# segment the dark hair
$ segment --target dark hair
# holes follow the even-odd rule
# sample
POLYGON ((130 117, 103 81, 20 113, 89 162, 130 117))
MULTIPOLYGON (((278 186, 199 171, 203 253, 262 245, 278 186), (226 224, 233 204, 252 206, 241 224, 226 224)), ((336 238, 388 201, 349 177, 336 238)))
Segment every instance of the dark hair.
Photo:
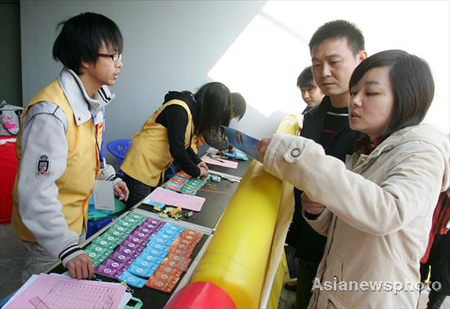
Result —
POLYGON ((244 115, 246 111, 246 102, 244 98, 241 94, 237 92, 233 92, 232 94, 231 92, 232 113, 232 118, 237 117, 239 121, 240 120, 241 120, 244 115))
POLYGON ((354 24, 344 20, 334 20, 326 23, 317 29, 313 35, 309 43, 310 53, 314 47, 318 45, 327 39, 332 38, 346 38, 348 45, 352 51, 353 55, 355 56, 361 51, 365 49, 365 42, 364 37, 361 30, 354 24))
POLYGON ((431 71, 427 63, 422 59, 416 56, 401 50, 387 50, 375 54, 369 57, 357 66, 352 75, 349 84, 349 89, 356 85, 366 72, 373 68, 384 67, 389 67, 389 75, 394 94, 394 102, 392 114, 390 121, 383 134, 388 135, 403 128, 419 124, 424 118, 430 106, 433 99, 435 86, 431 71))
POLYGON ((297 79, 297 87, 299 88, 303 87, 314 88, 316 87, 316 84, 315 84, 311 68, 311 66, 308 66, 301 72, 297 79))
POLYGON ((194 133, 198 136, 210 131, 214 131, 226 121, 230 119, 232 114, 231 97, 230 91, 224 84, 217 82, 212 82, 202 86, 195 94, 195 115, 194 119, 195 129, 194 133))
POLYGON ((86 12, 78 15, 58 24, 57 29, 62 25, 62 29, 55 41, 53 47, 53 58, 60 61, 66 67, 74 71, 75 73, 80 74, 81 62, 83 61, 92 63, 97 61, 100 48, 104 44, 108 47, 113 47, 118 53, 122 53, 123 47, 123 40, 122 35, 117 25, 110 19, 102 15, 90 12, 86 12))

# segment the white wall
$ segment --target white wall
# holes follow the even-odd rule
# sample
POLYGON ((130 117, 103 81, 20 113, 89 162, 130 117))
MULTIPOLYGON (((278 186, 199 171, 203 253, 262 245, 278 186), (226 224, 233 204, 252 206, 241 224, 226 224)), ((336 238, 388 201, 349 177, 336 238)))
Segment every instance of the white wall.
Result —
POLYGON ((25 103, 40 89, 59 73, 60 64, 52 60, 51 51, 56 34, 55 28, 57 23, 81 12, 91 11, 103 14, 114 20, 121 29, 125 40, 124 67, 118 81, 112 90, 118 97, 107 110, 107 126, 106 141, 128 137, 140 128, 144 121, 161 102, 167 90, 195 90, 204 83, 214 80, 224 82, 233 91, 240 91, 248 101, 248 112, 237 127, 257 137, 269 136, 276 128, 280 120, 288 113, 299 113, 305 108, 296 85, 296 79, 300 71, 311 62, 307 44, 314 31, 325 22, 335 19, 346 19, 355 23, 364 31, 369 55, 384 49, 400 48, 424 58, 429 62, 434 74, 436 85, 436 96, 427 120, 449 133, 449 17, 450 3, 445 1, 208 1, 21 1, 22 61, 23 99, 25 103))
POLYGON ((308 45, 309 40, 316 29, 326 22, 337 19, 345 19, 358 25, 365 37, 368 55, 387 49, 403 49, 425 59, 432 69, 436 86, 435 98, 425 120, 432 123, 446 133, 450 132, 449 124, 450 54, 449 48, 450 36, 450 1, 269 1, 217 63, 210 74, 214 79, 221 80, 232 88, 240 88, 252 106, 262 114, 257 117, 246 118, 235 126, 250 132, 259 137, 261 133, 266 134, 285 113, 294 112, 299 113, 305 106, 296 85, 296 78, 303 68, 311 64, 308 45))
POLYGON ((26 104, 36 92, 58 75, 61 65, 53 60, 51 55, 53 43, 57 33, 54 29, 59 22, 82 12, 90 11, 106 15, 117 23, 124 37, 123 70, 115 86, 110 89, 118 96, 107 109, 106 141, 121 138, 128 138, 140 128, 150 114, 163 102, 164 94, 170 90, 196 90, 204 83, 213 81, 207 74, 233 42, 260 11, 265 2, 253 1, 67 1, 21 1, 22 52, 23 70, 23 99, 26 104))

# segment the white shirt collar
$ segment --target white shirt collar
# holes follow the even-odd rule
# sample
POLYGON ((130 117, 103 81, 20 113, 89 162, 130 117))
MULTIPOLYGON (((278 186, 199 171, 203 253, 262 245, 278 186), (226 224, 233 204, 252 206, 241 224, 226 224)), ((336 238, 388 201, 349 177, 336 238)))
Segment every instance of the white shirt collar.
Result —
POLYGON ((106 86, 102 86, 92 99, 89 97, 81 81, 76 73, 67 68, 63 68, 60 74, 59 79, 60 84, 66 96, 73 111, 77 125, 80 125, 91 119, 93 115, 95 118, 95 124, 99 123, 103 118, 102 113, 99 112, 104 108, 115 98, 115 94, 111 94, 109 90, 106 86), (100 117, 97 116, 100 114, 100 117))

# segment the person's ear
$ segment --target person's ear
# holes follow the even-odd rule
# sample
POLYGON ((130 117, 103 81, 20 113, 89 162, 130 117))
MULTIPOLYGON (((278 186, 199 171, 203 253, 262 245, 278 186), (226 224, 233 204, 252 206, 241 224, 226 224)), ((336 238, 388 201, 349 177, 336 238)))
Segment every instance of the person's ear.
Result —
POLYGON ((359 52, 357 56, 358 64, 365 60, 367 57, 367 52, 364 50, 363 50, 359 52))
POLYGON ((80 70, 79 70, 81 74, 85 72, 87 70, 94 65, 94 63, 88 62, 81 60, 80 70))

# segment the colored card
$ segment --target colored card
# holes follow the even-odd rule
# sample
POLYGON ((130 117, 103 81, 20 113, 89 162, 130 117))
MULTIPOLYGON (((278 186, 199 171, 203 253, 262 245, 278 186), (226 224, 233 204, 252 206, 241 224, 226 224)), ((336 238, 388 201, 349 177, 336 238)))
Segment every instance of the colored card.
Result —
POLYGON ((201 160, 204 162, 209 164, 221 166, 234 169, 237 169, 238 165, 238 162, 235 162, 224 159, 212 157, 206 155, 201 158, 201 160))
POLYGON ((156 201, 182 208, 191 210, 196 211, 200 211, 205 201, 205 198, 201 197, 186 195, 178 193, 158 187, 142 202, 147 204, 147 201, 156 201))

